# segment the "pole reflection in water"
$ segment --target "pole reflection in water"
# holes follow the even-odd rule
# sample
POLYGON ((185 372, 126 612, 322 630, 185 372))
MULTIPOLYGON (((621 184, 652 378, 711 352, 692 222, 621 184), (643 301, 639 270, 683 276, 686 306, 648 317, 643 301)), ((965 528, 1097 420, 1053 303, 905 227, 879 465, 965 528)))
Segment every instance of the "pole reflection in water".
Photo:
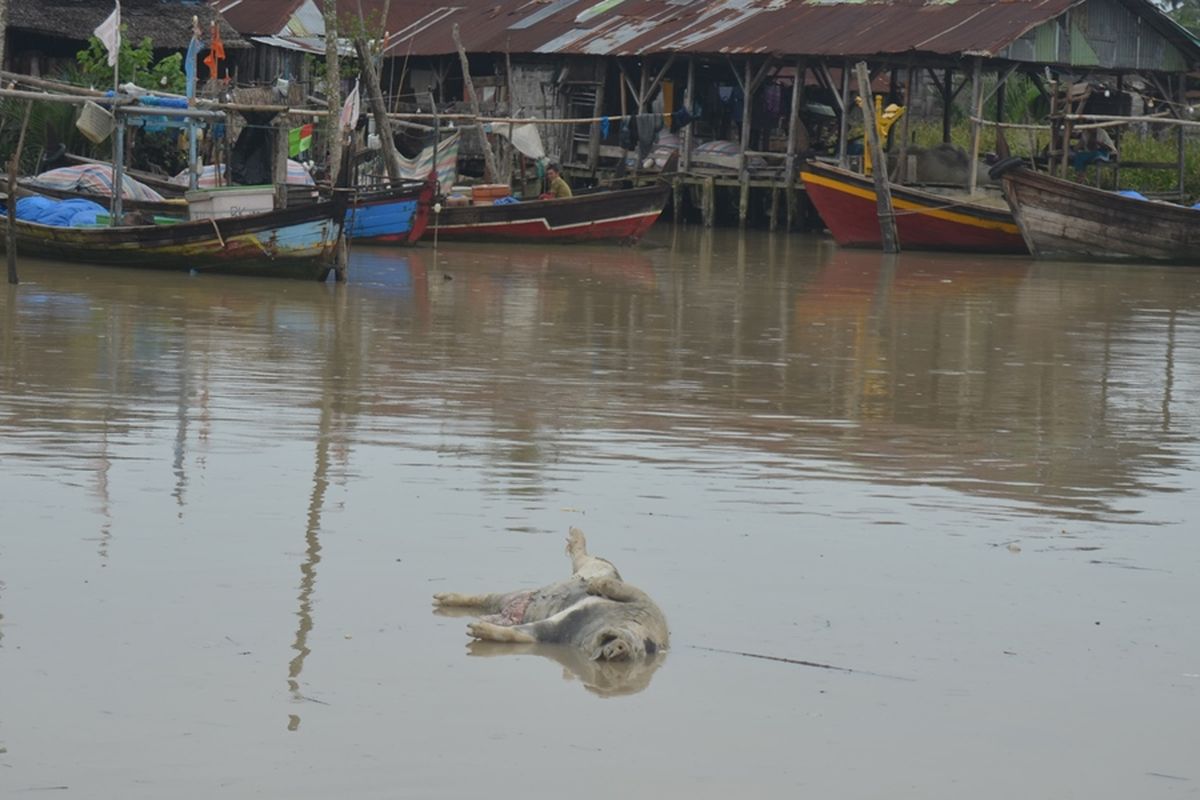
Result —
POLYGON ((1196 536, 1190 522, 1200 489, 1200 285, 1193 270, 1035 263, 1031 259, 846 251, 813 237, 667 228, 640 248, 442 246, 404 251, 356 247, 346 286, 147 274, 30 263, 17 290, 0 293, 0 685, 4 685, 3 784, 17 789, 68 785, 115 798, 136 781, 145 791, 317 798, 330 793, 468 796, 492 791, 535 751, 543 786, 571 785, 581 800, 611 795, 612 782, 576 781, 598 758, 621 764, 623 784, 657 792, 870 795, 879 788, 854 769, 865 751, 888 779, 936 797, 948 783, 993 800, 1034 782, 1049 795, 1151 796, 1162 791, 1151 772, 1190 777, 1194 638, 1196 536), (670 665, 596 665, 567 650, 465 644, 463 625, 429 614, 429 595, 452 586, 528 585, 559 557, 544 546, 573 523, 597 532, 672 620, 670 665), (720 650, 840 665, 860 672, 840 676, 719 654, 720 650), (863 672, 913 677, 913 682, 872 681, 863 672), (447 768, 466 750, 478 769, 447 768), (997 774, 997 751, 1013 769, 997 774))

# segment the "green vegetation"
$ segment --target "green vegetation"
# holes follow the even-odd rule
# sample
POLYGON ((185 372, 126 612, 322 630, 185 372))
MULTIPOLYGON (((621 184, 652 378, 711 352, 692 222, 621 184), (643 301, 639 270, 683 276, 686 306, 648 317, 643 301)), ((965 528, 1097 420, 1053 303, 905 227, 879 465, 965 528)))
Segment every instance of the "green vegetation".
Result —
MULTIPOLYGON (((147 37, 135 48, 123 37, 118 59, 119 79, 121 83, 132 82, 147 89, 182 94, 186 88, 186 79, 183 69, 183 53, 174 53, 155 63, 151 40, 147 37)), ((106 48, 94 35, 90 40, 87 48, 76 53, 79 69, 77 74, 70 76, 74 82, 100 89, 111 87, 113 78, 113 69, 108 63, 108 54, 106 48)))
MULTIPOLYGON (((20 165, 22 174, 30 174, 37 170, 43 152, 64 143, 70 153, 107 159, 111 154, 111 144, 107 141, 97 146, 81 134, 74 125, 80 111, 77 107, 58 103, 33 102, 29 112, 29 120, 20 165)), ((123 38, 119 58, 119 81, 131 82, 148 89, 181 94, 186 88, 182 53, 175 53, 155 62, 150 38, 146 38, 136 47, 123 38)), ((111 88, 114 70, 107 63, 107 51, 98 38, 92 37, 87 47, 77 53, 77 63, 47 77, 73 85, 101 89, 111 88)), ((177 165, 184 160, 176 143, 177 134, 169 131, 162 133, 137 133, 137 148, 131 148, 134 166, 146 166, 152 159, 157 164, 177 165)), ((27 100, 8 99, 0 102, 0 149, 5 167, 15 150, 26 110, 27 100)))

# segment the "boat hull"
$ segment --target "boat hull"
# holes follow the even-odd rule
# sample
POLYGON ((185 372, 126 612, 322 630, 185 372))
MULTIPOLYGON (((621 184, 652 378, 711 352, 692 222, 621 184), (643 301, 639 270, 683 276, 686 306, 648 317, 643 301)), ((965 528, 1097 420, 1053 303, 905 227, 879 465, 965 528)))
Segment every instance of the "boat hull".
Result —
POLYGON ((166 225, 145 225, 103 228, 71 228, 47 226, 18 220, 14 223, 18 251, 21 255, 79 263, 175 271, 191 271, 254 276, 324 280, 332 269, 334 250, 341 232, 346 200, 340 199, 260 214, 166 225))
MULTIPOLYGON (((1011 213, 1002 208, 994 208, 955 197, 894 185, 891 190, 899 244, 903 249, 1018 254, 1027 254, 1028 250, 1011 213)), ((837 243, 842 246, 880 248, 881 241, 876 194, 872 178, 822 164, 809 163, 802 169, 801 176, 806 193, 837 243)))
POLYGON ((448 240, 561 243, 614 241, 628 243, 637 242, 660 216, 670 192, 669 185, 660 184, 650 187, 583 194, 564 199, 539 200, 497 205, 447 207, 434 214, 432 225, 438 237, 448 240))
POLYGON ((1149 261, 1200 266, 1200 210, 1180 206, 1125 197, 1016 166, 1001 172, 1007 200, 1031 252, 1038 258, 1056 258, 1098 261, 1149 261))
POLYGON ((347 237, 356 243, 412 245, 418 242, 424 234, 429 220, 430 210, 437 187, 436 180, 414 182, 405 186, 371 192, 359 193, 353 200, 347 211, 345 228, 347 237))

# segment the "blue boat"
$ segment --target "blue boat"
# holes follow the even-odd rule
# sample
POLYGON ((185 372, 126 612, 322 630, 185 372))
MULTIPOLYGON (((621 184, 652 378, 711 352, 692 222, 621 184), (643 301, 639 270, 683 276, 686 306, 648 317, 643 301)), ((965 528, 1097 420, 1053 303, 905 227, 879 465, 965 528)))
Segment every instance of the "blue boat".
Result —
POLYGON ((430 208, 438 185, 433 179, 425 181, 412 181, 395 186, 365 190, 353 190, 347 211, 344 229, 347 237, 356 243, 413 245, 421 238, 427 226, 430 208))

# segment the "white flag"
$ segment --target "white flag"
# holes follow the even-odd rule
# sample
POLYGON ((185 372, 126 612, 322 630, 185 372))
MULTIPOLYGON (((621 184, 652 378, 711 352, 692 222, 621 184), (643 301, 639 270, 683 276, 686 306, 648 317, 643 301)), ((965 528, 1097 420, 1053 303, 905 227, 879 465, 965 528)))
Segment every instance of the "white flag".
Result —
POLYGON ((115 9, 94 31, 94 35, 104 44, 108 52, 108 65, 113 67, 117 64, 121 41, 120 28, 120 7, 118 1, 115 9))
POLYGON ((357 122, 360 112, 359 85, 357 79, 355 85, 347 96, 339 118, 340 125, 343 130, 348 130, 353 128, 357 122))

